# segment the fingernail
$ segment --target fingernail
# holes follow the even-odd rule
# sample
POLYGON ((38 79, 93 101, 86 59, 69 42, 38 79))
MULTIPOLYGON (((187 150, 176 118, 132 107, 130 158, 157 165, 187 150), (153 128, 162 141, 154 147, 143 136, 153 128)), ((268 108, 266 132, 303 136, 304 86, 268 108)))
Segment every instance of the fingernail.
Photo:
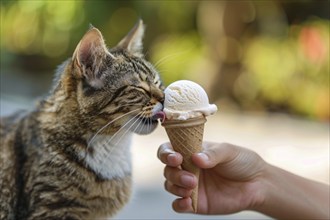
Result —
POLYGON ((182 200, 179 200, 178 205, 180 208, 186 208, 186 202, 182 200))
MULTIPOLYGON (((182 200, 179 200, 178 204, 181 209, 186 209, 187 207, 187 202, 186 201, 181 199, 182 200)), ((188 205, 190 205, 189 203, 188 205)))
POLYGON ((172 153, 168 155, 167 158, 168 162, 172 164, 173 163, 175 163, 176 157, 175 153, 172 153))
POLYGON ((203 153, 198 153, 198 155, 197 153, 198 157, 202 158, 204 160, 209 160, 209 158, 207 154, 203 153))
POLYGON ((167 148, 166 148, 163 152, 166 153, 173 154, 176 152, 171 149, 167 148))
POLYGON ((191 176, 187 175, 183 175, 181 178, 181 180, 182 184, 188 186, 188 187, 192 187, 194 184, 193 185, 194 178, 191 176))

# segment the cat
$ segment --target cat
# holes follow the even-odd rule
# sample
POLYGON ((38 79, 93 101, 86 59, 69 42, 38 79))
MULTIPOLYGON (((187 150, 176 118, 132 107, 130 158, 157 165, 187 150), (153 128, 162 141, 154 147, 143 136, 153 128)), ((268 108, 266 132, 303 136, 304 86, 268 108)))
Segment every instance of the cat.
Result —
POLYGON ((50 93, 35 106, 34 110, 27 112, 19 112, 1 119, 0 126, 1 143, 0 152, 0 219, 94 219, 114 216, 129 200, 131 192, 132 180, 132 169, 130 151, 130 141, 132 133, 147 134, 153 131, 157 125, 157 114, 163 109, 164 93, 164 86, 156 69, 144 58, 142 40, 144 33, 144 24, 140 19, 130 32, 113 48, 107 49, 101 32, 96 27, 91 27, 83 37, 77 46, 72 57, 59 66, 50 93))

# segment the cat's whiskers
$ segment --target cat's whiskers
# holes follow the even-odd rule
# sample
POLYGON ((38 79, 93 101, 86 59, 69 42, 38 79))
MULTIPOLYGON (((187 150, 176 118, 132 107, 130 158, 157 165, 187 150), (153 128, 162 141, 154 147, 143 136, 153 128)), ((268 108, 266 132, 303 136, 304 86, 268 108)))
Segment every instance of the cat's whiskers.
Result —
POLYGON ((169 68, 158 68, 158 71, 163 74, 172 72, 173 70, 169 68))
POLYGON ((151 126, 149 118, 147 118, 147 124, 146 122, 147 126, 147 130, 149 131, 150 130, 150 126, 151 126))
MULTIPOLYGON (((147 115, 147 111, 149 111, 155 107, 153 106, 146 106, 143 111, 139 113, 123 125, 112 137, 113 138, 123 129, 124 129, 127 124, 131 122, 134 118, 139 117, 142 115, 144 116, 147 115)), ((100 134, 100 132, 110 125, 110 124, 119 119, 123 117, 129 115, 127 114, 133 113, 140 109, 136 109, 134 110, 129 112, 123 115, 116 118, 108 123, 99 130, 93 137, 89 142, 88 146, 90 146, 90 145, 95 138, 100 134)), ((141 105, 137 105, 135 106, 139 106, 141 105)))
MULTIPOLYGON (((104 152, 106 155, 105 159, 101 160, 104 162, 102 163, 106 163, 108 159, 111 155, 112 151, 118 146, 119 146, 118 144, 127 134, 137 121, 139 121, 139 120, 141 116, 143 117, 145 112, 143 111, 136 115, 124 124, 111 138, 107 140, 103 143, 101 143, 101 145, 104 150, 104 152), (127 127, 132 121, 132 123, 126 130, 126 125, 127 127), (112 144, 111 143, 112 141, 116 141, 116 143, 112 144), (111 147, 109 150, 108 146, 111 145, 111 147), (117 136, 121 135, 120 136, 120 137, 117 136)), ((99 148, 98 150, 100 150, 99 148)), ((141 123, 141 120, 140 121, 141 123)))
POLYGON ((140 126, 138 133, 140 133, 143 127, 142 125, 141 127, 140 125, 141 123, 145 124, 145 121, 148 119, 145 117, 141 120, 140 121, 140 122, 138 126, 140 126))
POLYGON ((126 130, 126 127, 128 124, 127 122, 123 127, 125 130, 124 132, 114 145, 115 146, 119 145, 118 144, 122 139, 130 130, 135 124, 137 121, 141 121, 139 120, 142 115, 143 117, 144 111, 142 111, 142 112, 134 117, 134 120, 128 128, 126 130))
MULTIPOLYGON (((147 127, 147 131, 151 129, 151 122, 150 111, 155 107, 152 105, 148 106, 145 106, 142 110, 138 109, 136 109, 130 112, 125 114, 126 117, 127 115, 128 117, 129 113, 134 113, 138 110, 141 110, 137 114, 130 119, 123 125, 122 125, 120 129, 108 139, 104 139, 104 141, 99 143, 98 143, 100 147, 97 150, 100 152, 97 155, 101 157, 105 156, 105 158, 102 158, 101 163, 106 163, 109 158, 110 156, 111 158, 112 152, 121 144, 119 144, 122 140, 122 139, 126 137, 128 132, 130 132, 130 130, 133 134, 138 128, 141 132, 142 127, 143 129, 144 123, 147 127), (130 129, 134 126, 136 127, 131 131, 133 129, 130 129), (139 123, 136 125, 137 121, 139 123)), ((98 131, 94 136, 94 140, 98 134, 99 135, 101 131, 100 132, 101 129, 103 130, 113 122, 113 121, 118 119, 119 117, 109 122, 109 123, 98 131)), ((119 118, 122 118, 124 115, 123 115, 119 118)), ((91 144, 92 139, 89 143, 91 144)))
POLYGON ((108 139, 105 143, 101 143, 103 144, 101 145, 105 147, 111 143, 111 141, 116 140, 114 139, 118 137, 117 136, 123 131, 127 131, 123 129, 125 129, 125 128, 131 121, 136 120, 137 120, 140 115, 143 112, 139 112, 139 113, 130 119, 123 125, 121 127, 116 133, 111 136, 109 140, 108 139))
POLYGON ((141 123, 145 123, 143 122, 147 119, 143 116, 145 115, 141 116, 144 118, 140 119, 138 124, 134 130, 133 133, 135 133, 139 127, 141 129, 139 130, 140 132, 142 127, 143 129, 143 126, 141 126, 141 123))
POLYGON ((139 127, 143 120, 143 121, 147 119, 145 116, 147 116, 147 112, 146 111, 142 111, 139 113, 123 125, 121 129, 116 132, 106 143, 107 144, 108 144, 113 140, 115 140, 115 136, 120 134, 121 130, 124 132, 121 136, 122 137, 119 137, 117 141, 113 146, 116 146, 122 139, 130 130, 135 124, 138 120, 139 122, 138 124, 132 133, 139 127), (127 129, 126 127, 131 123, 131 124, 127 129), (142 120, 141 119, 142 117, 142 120))
POLYGON ((102 135, 98 135, 97 140, 93 145, 94 149, 90 155, 87 151, 85 155, 85 159, 86 164, 92 168, 95 172, 107 179, 110 179, 124 176, 131 172, 130 151, 130 138, 127 134, 128 131, 125 128, 129 127, 130 123, 136 122, 140 115, 143 115, 143 111, 139 112, 127 121, 113 136, 102 135), (114 144, 114 142, 119 142, 123 137, 127 137, 124 139, 126 142, 119 144, 114 144))
MULTIPOLYGON (((111 155, 111 153, 115 148, 117 146, 112 146, 110 149, 108 146, 114 138, 116 138, 118 134, 120 134, 123 130, 124 126, 128 123, 133 120, 139 116, 136 115, 125 123, 125 125, 120 128, 117 132, 108 139, 105 138, 103 142, 96 142, 96 145, 93 145, 93 147, 96 146, 97 148, 97 154, 93 155, 94 160, 98 161, 102 161, 101 163, 103 164, 107 162, 109 155, 111 155)), ((86 151, 85 157, 89 156, 88 155, 88 151, 86 151)))
POLYGON ((188 50, 184 51, 183 51, 172 54, 166 55, 168 56, 163 57, 154 64, 154 67, 158 69, 160 66, 166 62, 167 62, 176 58, 176 57, 185 53, 187 53, 190 51, 188 50))
MULTIPOLYGON (((141 121, 141 123, 145 123, 146 119, 147 118, 143 118, 141 121)), ((140 133, 143 127, 144 126, 140 126, 138 132, 139 133, 140 133)))
POLYGON ((140 108, 136 109, 135 109, 120 116, 112 120, 97 131, 90 140, 87 145, 87 150, 91 145, 91 144, 95 139, 103 130, 116 121, 124 117, 129 115, 130 114, 135 113, 135 112, 140 110, 140 108))

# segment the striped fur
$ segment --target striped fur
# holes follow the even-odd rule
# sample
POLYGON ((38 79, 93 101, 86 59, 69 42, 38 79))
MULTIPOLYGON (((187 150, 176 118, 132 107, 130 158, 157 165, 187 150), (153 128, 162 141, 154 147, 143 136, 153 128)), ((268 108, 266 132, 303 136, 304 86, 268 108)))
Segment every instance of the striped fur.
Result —
POLYGON ((57 71, 53 87, 49 95, 37 105, 33 111, 18 113, 1 119, 0 128, 1 141, 0 152, 0 219, 93 219, 110 217, 117 213, 128 201, 131 193, 131 173, 130 138, 132 133, 147 134, 153 131, 158 124, 152 117, 163 108, 163 86, 157 72, 150 63, 145 60, 141 52, 142 39, 144 28, 141 20, 129 34, 115 47, 110 50, 106 48, 102 35, 96 28, 92 28, 87 32, 78 45, 72 57, 63 63, 57 71))

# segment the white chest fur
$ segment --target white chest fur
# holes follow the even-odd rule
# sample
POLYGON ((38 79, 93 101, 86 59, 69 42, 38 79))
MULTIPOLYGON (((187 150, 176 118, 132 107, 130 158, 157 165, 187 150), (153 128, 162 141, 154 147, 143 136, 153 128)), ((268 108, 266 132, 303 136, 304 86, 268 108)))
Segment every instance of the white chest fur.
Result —
POLYGON ((93 147, 93 153, 88 154, 84 155, 84 159, 87 166, 103 178, 108 179, 121 178, 127 176, 128 173, 131 173, 132 168, 131 161, 131 155, 130 148, 132 136, 131 134, 126 134, 119 142, 115 141, 108 141, 111 140, 111 136, 106 136, 100 135, 95 138, 89 147, 93 147))

